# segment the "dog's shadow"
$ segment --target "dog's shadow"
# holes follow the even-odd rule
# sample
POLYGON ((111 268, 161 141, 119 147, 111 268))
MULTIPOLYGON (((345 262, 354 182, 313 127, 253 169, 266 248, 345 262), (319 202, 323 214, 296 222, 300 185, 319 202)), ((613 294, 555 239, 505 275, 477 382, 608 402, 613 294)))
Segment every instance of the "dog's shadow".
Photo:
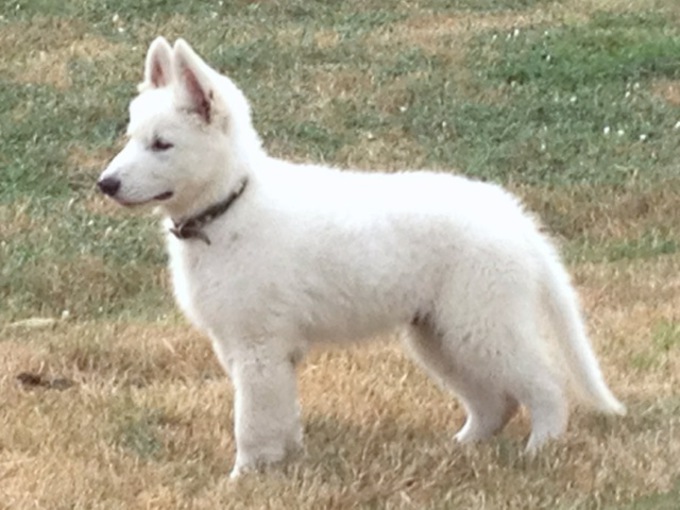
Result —
MULTIPOLYGON (((293 460, 293 464, 304 469, 313 469, 324 477, 354 480, 358 476, 372 477, 371 473, 391 473, 395 476, 406 476, 410 473, 432 471, 447 465, 464 465, 464 457, 470 453, 470 448, 457 443, 453 437, 459 423, 458 417, 451 416, 451 426, 429 427, 414 423, 403 417, 382 414, 373 421, 356 422, 333 416, 314 414, 305 418, 305 442, 304 455, 293 460)), ((517 452, 521 451, 521 443, 517 441, 517 452)))
POLYGON ((591 449, 604 442, 625 425, 620 418, 592 417, 590 413, 576 412, 573 417, 573 426, 565 436, 545 445, 539 455, 526 454, 525 448, 530 430, 530 420, 527 412, 523 410, 515 416, 504 430, 489 440, 472 444, 461 444, 453 437, 465 419, 462 413, 452 412, 448 423, 430 426, 423 422, 399 415, 383 414, 375 421, 353 422, 349 420, 321 414, 308 415, 305 419, 305 454, 293 463, 306 469, 319 469, 329 477, 343 478, 361 473, 380 473, 391 472, 405 477, 410 473, 439 473, 444 476, 463 478, 479 476, 474 471, 484 465, 488 469, 515 472, 534 472, 553 468, 552 463, 557 457, 567 461, 584 448, 583 433, 587 431, 591 449))

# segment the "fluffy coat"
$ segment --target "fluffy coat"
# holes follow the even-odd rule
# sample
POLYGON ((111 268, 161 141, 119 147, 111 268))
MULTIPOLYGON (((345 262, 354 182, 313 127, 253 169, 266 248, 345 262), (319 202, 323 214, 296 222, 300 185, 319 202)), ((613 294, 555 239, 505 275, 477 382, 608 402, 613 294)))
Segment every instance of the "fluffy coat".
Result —
POLYGON ((125 206, 154 202, 165 216, 166 229, 220 201, 244 181, 245 189, 227 211, 202 227, 206 239, 182 239, 166 234, 176 301, 189 319, 210 337, 217 355, 235 386, 235 434, 237 453, 232 475, 281 460, 302 443, 294 366, 313 344, 356 341, 399 329, 412 356, 442 385, 460 398, 469 416, 456 438, 463 443, 487 438, 501 430, 522 403, 531 412, 532 430, 527 447, 531 451, 565 431, 568 414, 568 388, 570 384, 584 400, 603 413, 624 413, 624 408, 608 390, 586 334, 575 294, 556 251, 515 197, 498 186, 452 175, 428 172, 364 173, 287 162, 267 156, 252 125, 249 106, 241 91, 228 79, 212 69, 181 39, 172 47, 161 37, 150 45, 140 95, 130 103, 129 142, 103 173, 98 184, 103 191, 125 206))

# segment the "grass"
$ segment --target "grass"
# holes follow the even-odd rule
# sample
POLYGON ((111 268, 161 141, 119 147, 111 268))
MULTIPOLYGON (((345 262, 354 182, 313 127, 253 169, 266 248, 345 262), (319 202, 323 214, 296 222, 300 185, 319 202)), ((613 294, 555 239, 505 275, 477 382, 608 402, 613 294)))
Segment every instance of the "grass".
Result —
POLYGON ((601 508, 674 508, 680 496, 679 379, 680 172, 680 7, 674 0, 458 1, 422 0, 390 4, 374 1, 211 2, 155 0, 112 2, 9 1, 0 18, 0 167, 0 441, 0 508, 601 508), (520 415, 497 440, 467 449, 454 444, 451 436, 464 417, 458 402, 441 392, 390 343, 312 354, 300 372, 307 453, 281 470, 231 484, 226 477, 234 451, 231 430, 233 394, 206 341, 189 328, 172 303, 158 225, 152 216, 121 211, 94 193, 95 178, 120 146, 128 102, 140 77, 147 44, 157 34, 188 39, 212 64, 229 73, 251 98, 257 127, 269 151, 281 157, 368 169, 439 168, 505 184, 524 198, 562 245, 587 313, 591 335, 611 387, 630 406, 627 418, 611 420, 576 410, 566 437, 532 460, 519 454, 529 421, 520 415), (67 387, 21 385, 15 377, 25 372, 76 383, 67 387))

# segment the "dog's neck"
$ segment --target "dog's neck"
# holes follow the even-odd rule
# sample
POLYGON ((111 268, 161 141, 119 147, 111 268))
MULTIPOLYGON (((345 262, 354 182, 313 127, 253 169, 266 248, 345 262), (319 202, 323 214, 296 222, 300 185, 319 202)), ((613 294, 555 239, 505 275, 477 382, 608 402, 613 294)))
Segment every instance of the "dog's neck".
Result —
POLYGON ((224 199, 213 204, 196 214, 184 217, 178 220, 172 219, 173 225, 169 230, 176 237, 183 240, 190 239, 198 239, 210 245, 211 241, 203 229, 218 218, 226 213, 237 199, 242 195, 248 183, 247 177, 242 177, 224 199))

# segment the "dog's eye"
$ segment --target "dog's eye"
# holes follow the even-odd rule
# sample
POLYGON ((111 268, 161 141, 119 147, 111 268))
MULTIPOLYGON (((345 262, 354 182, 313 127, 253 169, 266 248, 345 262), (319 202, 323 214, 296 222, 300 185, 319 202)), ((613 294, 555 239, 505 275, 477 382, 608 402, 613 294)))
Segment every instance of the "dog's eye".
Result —
POLYGON ((159 138, 155 138, 152 143, 151 148, 152 150, 156 152, 165 151, 175 146, 171 143, 163 140, 159 138))

